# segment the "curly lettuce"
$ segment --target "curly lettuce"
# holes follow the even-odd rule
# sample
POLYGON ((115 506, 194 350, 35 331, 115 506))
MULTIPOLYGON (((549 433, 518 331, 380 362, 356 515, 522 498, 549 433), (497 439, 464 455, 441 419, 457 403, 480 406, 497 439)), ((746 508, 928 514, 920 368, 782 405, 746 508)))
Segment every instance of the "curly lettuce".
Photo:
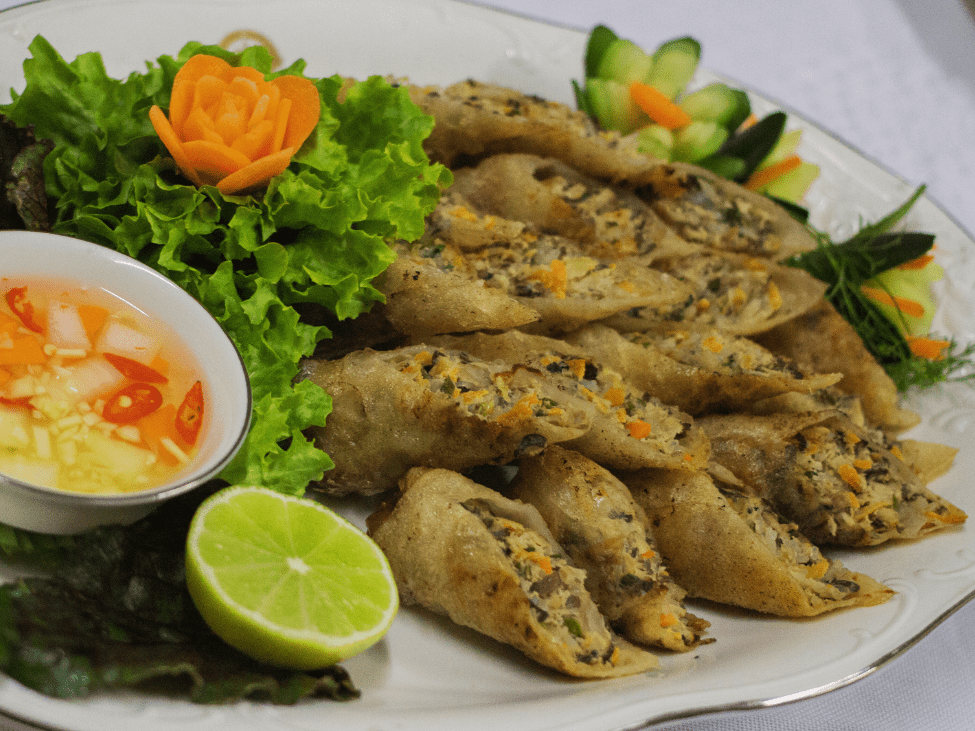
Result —
POLYGON ((173 57, 165 55, 124 79, 110 78, 98 53, 88 53, 66 62, 43 37, 37 36, 24 63, 25 86, 0 112, 55 144, 43 162, 47 194, 56 204, 51 231, 101 244, 133 256, 166 275, 199 300, 220 323, 239 349, 250 376, 254 402, 253 425, 243 449, 220 476, 228 482, 261 484, 297 495, 333 464, 304 434, 309 427, 322 425, 331 407, 328 395, 308 382, 293 383, 301 359, 313 353, 317 343, 331 335, 327 328, 302 319, 298 312, 319 307, 340 320, 358 316, 382 298, 371 282, 394 260, 388 241, 416 239, 450 176, 448 169, 430 162, 421 145, 434 123, 413 104, 405 90, 376 76, 351 85, 339 76, 314 80, 323 100, 319 124, 287 169, 260 196, 225 196, 212 187, 195 188, 179 174, 149 122, 148 110, 154 103, 167 110, 174 75, 190 56, 203 52, 274 75, 304 73, 304 61, 272 74, 270 53, 258 46, 238 54, 192 42, 173 57))

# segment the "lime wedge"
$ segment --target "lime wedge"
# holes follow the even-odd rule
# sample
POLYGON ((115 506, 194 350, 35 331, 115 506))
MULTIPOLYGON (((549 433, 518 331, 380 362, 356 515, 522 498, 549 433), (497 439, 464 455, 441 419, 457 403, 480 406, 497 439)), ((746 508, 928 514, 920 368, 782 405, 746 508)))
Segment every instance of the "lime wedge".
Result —
POLYGON ((225 642, 256 659, 285 667, 312 670, 335 664, 370 647, 385 635, 400 605, 395 583, 387 559, 377 545, 355 526, 316 501, 284 495, 263 487, 235 486, 220 491, 203 502, 191 522, 186 549, 186 578, 189 591, 204 620, 225 642))

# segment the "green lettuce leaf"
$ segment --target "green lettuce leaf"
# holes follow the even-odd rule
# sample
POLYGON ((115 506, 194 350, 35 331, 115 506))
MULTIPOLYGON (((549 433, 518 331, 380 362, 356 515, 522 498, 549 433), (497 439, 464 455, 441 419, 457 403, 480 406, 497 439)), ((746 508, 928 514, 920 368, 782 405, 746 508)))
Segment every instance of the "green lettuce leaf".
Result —
POLYGON ((388 241, 416 238, 450 176, 448 169, 430 162, 421 146, 434 123, 412 103, 406 90, 375 76, 350 86, 340 76, 314 80, 323 100, 320 122, 288 168, 259 196, 225 196, 212 187, 194 188, 180 176, 147 118, 153 103, 167 110, 173 78, 183 63, 195 53, 209 53, 234 64, 253 66, 269 76, 303 73, 303 61, 271 74, 271 56, 258 46, 238 53, 190 42, 175 57, 163 56, 124 79, 109 78, 99 53, 88 53, 68 62, 40 35, 30 44, 31 58, 24 61, 25 88, 0 110, 20 126, 32 125, 38 137, 53 140, 54 148, 43 161, 47 195, 57 202, 52 231, 101 244, 134 256, 169 277, 199 300, 221 324, 239 349, 250 375, 254 405, 251 431, 242 450, 221 476, 229 482, 254 482, 297 495, 332 466, 329 457, 314 447, 305 430, 323 423, 330 409, 329 397, 314 386, 293 383, 301 358, 313 354, 317 343, 330 336, 328 329, 302 320, 297 311, 320 307, 342 320, 359 316, 382 297, 371 283, 395 258, 388 241))

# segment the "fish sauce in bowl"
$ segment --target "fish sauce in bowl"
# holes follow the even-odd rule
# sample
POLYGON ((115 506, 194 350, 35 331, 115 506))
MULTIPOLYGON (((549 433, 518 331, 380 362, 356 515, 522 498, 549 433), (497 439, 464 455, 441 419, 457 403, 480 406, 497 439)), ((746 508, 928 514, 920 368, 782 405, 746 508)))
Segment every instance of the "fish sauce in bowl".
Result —
POLYGON ((57 280, 25 280, 0 277, 0 458, 0 473, 31 484, 82 493, 110 494, 146 489, 170 482, 193 458, 205 422, 205 406, 199 370, 177 337, 150 316, 104 290, 57 280))

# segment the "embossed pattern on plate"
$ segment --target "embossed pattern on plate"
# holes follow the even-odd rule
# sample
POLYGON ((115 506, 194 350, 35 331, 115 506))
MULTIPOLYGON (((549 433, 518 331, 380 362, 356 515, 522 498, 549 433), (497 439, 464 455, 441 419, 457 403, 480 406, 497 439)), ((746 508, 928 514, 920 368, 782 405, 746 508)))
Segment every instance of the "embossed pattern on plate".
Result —
MULTIPOLYGON (((496 643, 423 612, 404 610, 384 642, 345 664, 364 693, 361 700, 344 704, 320 702, 273 708, 251 702, 210 708, 126 692, 70 703, 40 696, 7 679, 0 679, 0 714, 45 728, 102 731, 138 727, 144 731, 300 731, 323 728, 447 731, 466 726, 513 731, 634 728, 728 708, 761 707, 821 693, 861 678, 908 647, 975 593, 975 533, 967 527, 909 545, 864 552, 836 552, 843 563, 896 587, 898 595, 885 605, 798 622, 767 619, 707 607, 694 610, 711 621, 716 643, 689 654, 663 656, 661 669, 650 675, 613 681, 580 683, 555 676, 496 643)), ((308 60, 308 74, 393 74, 420 83, 446 84, 468 77, 503 84, 571 104, 570 77, 579 75, 585 35, 448 0, 253 0, 230 2, 226 0, 46 0, 0 14, 0 95, 22 83, 21 66, 33 35, 43 33, 67 59, 91 50, 102 51, 108 71, 120 77, 162 54, 173 54, 189 39, 215 43, 232 31, 247 28, 266 34, 289 62, 300 57, 308 60)), ((804 129, 802 154, 824 169, 809 198, 814 223, 838 236, 852 232, 861 218, 876 219, 907 198, 912 188, 831 136, 792 117, 804 129)), ((926 198, 910 213, 909 226, 937 233, 939 256, 949 274, 939 287, 941 303, 936 328, 965 342, 975 339, 971 316, 975 308, 975 248, 970 236, 926 198)), ((964 447, 975 442, 975 391, 954 385, 913 396, 908 403, 926 418, 909 436, 964 447)), ((975 472, 975 455, 963 450, 954 469, 934 484, 937 491, 971 511, 964 476, 975 472)), ((345 507, 361 523, 363 511, 345 507)))

